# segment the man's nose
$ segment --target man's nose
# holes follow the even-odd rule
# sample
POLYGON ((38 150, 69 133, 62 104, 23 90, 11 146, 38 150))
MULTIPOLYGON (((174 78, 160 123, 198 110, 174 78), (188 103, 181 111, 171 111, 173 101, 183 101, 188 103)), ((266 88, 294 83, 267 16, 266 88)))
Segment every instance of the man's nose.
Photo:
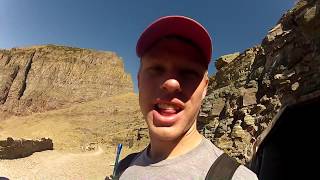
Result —
POLYGON ((171 93, 176 92, 181 92, 181 87, 179 81, 175 79, 167 79, 161 86, 160 88, 166 91, 171 93))

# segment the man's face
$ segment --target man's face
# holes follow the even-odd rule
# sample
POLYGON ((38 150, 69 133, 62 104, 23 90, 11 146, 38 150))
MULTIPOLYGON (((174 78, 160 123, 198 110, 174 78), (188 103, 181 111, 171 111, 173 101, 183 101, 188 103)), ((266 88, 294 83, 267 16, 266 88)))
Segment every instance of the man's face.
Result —
POLYGON ((140 70, 138 76, 139 98, 140 107, 148 125, 151 138, 156 138, 160 140, 169 141, 176 140, 192 130, 196 130, 196 118, 200 108, 201 102, 206 92, 208 82, 207 73, 207 68, 199 63, 199 58, 203 58, 198 49, 191 45, 178 39, 170 38, 163 39, 158 42, 147 52, 142 57, 140 70))

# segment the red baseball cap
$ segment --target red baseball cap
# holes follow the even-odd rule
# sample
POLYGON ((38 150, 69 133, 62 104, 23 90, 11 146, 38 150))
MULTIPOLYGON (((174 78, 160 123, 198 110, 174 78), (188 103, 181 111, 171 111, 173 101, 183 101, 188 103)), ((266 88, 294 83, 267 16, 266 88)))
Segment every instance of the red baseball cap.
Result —
POLYGON ((205 62, 207 66, 210 62, 212 54, 212 43, 211 38, 207 30, 198 22, 188 17, 175 15, 173 16, 165 16, 160 18, 156 20, 147 27, 140 36, 136 46, 136 50, 137 56, 141 58, 148 48, 154 44, 157 41, 164 37, 169 36, 176 36, 184 38, 192 41, 195 45, 199 47, 205 57, 205 62))

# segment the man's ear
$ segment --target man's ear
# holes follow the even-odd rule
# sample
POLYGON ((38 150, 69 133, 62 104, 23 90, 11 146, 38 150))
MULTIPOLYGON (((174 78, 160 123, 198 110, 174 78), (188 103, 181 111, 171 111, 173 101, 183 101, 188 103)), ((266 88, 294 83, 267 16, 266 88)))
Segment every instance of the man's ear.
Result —
POLYGON ((207 91, 207 87, 209 86, 206 85, 203 92, 202 97, 201 101, 202 100, 205 98, 207 91))
POLYGON ((208 72, 206 72, 205 77, 205 83, 206 83, 204 88, 204 92, 203 90, 201 101, 205 98, 207 91, 209 79, 208 78, 208 72))
POLYGON ((140 69, 137 74, 138 88, 139 90, 140 88, 140 69))
POLYGON ((140 62, 138 71, 137 75, 138 85, 138 89, 140 89, 140 83, 141 79, 140 81, 141 76, 140 76, 142 65, 142 59, 140 59, 140 62))

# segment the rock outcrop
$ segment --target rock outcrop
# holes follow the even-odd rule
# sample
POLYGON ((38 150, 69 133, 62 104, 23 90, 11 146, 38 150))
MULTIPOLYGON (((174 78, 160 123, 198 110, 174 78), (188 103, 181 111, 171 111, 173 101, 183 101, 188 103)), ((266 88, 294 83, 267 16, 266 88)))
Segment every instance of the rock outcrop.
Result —
POLYGON ((9 50, 0 50, 0 120, 5 118, 9 115, 25 115, 34 112, 40 112, 67 107, 72 104, 84 102, 102 97, 106 97, 131 92, 133 92, 133 85, 130 75, 124 72, 123 62, 115 53, 52 45, 38 46, 24 48, 13 48, 9 50))
POLYGON ((234 60, 234 59, 240 55, 240 53, 238 52, 236 53, 230 54, 219 57, 216 61, 215 64, 216 69, 219 70, 223 67, 224 67, 234 60))
POLYGON ((281 106, 293 102, 301 96, 308 94, 320 89, 320 0, 300 0, 293 9, 289 10, 279 21, 275 27, 268 32, 267 36, 263 39, 262 44, 246 50, 229 62, 217 67, 218 71, 214 76, 210 77, 210 85, 199 116, 199 130, 207 137, 211 139, 214 143, 232 156, 237 158, 240 162, 245 163, 249 161, 253 152, 253 147, 257 137, 266 128, 281 106))
POLYGON ((20 139, 14 140, 13 138, 9 137, 5 140, 0 140, 0 159, 13 159, 26 157, 33 154, 34 152, 38 152, 46 150, 53 150, 53 144, 51 139, 47 138, 42 138, 38 140, 32 140, 20 139))

